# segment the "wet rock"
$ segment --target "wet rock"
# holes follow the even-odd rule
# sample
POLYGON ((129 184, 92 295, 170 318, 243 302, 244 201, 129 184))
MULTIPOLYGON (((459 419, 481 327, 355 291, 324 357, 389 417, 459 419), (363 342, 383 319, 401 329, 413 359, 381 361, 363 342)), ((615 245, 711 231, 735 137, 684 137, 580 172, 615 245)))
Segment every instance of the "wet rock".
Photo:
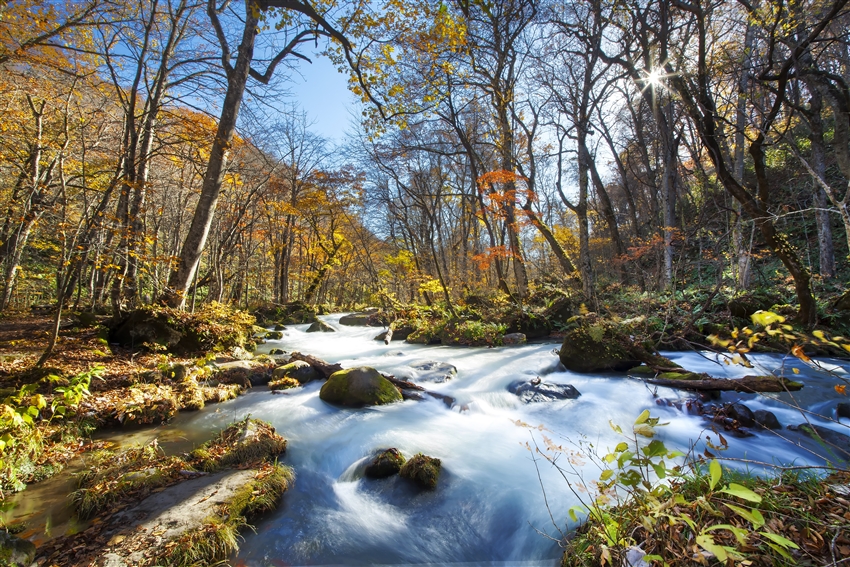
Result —
POLYGON ((428 489, 435 489, 441 470, 441 460, 418 453, 404 464, 399 471, 399 475, 404 478, 410 479, 422 487, 428 489))
POLYGON ((693 398, 679 399, 672 399, 660 398, 656 400, 656 404, 660 406, 674 407, 679 410, 687 414, 701 416, 705 414, 706 410, 702 401, 693 398))
POLYGON ((833 306, 834 309, 842 311, 846 311, 850 310, 850 290, 847 290, 837 299, 833 306))
POLYGON ((439 383, 443 383, 457 375, 457 370, 455 366, 447 363, 434 361, 413 362, 410 366, 416 373, 413 378, 416 381, 439 383))
POLYGON ((336 332, 331 326, 326 323, 322 321, 316 321, 310 325, 310 327, 305 331, 309 333, 316 332, 336 332))
POLYGON ((826 445, 825 450, 832 456, 844 461, 850 461, 850 436, 840 433, 829 428, 816 425, 804 424, 794 426, 788 426, 789 430, 801 432, 813 439, 826 445))
POLYGON ((278 348, 274 348, 269 351, 269 354, 273 356, 277 355, 281 355, 285 354, 285 350, 278 348))
POLYGON ((756 424, 756 419, 754 413, 746 405, 739 403, 734 403, 725 407, 725 415, 737 421, 740 426, 747 427, 751 427, 756 424))
POLYGON ((287 330, 287 327, 283 325, 279 324, 276 324, 274 327, 274 331, 282 331, 287 330))
POLYGON ((283 335, 281 331, 270 331, 265 334, 264 338, 267 340, 279 340, 283 338, 283 335))
POLYGON ((845 418, 850 419, 850 403, 845 402, 841 402, 836 405, 835 411, 836 419, 845 418))
POLYGON ((502 337, 502 345, 519 345, 526 344, 527 340, 526 335, 522 333, 508 333, 502 337))
POLYGON ((320 399, 330 403, 351 407, 358 407, 387 404, 403 400, 398 388, 373 368, 367 367, 360 367, 338 371, 332 374, 320 390, 320 399))
POLYGON ((384 326, 384 322, 377 309, 372 308, 361 312, 346 315, 340 318, 339 322, 341 325, 352 326, 384 326))
MULTIPOLYGON (((393 341, 403 341, 407 339, 416 330, 414 327, 405 325, 393 330, 393 333, 391 339, 393 341)), ((375 340, 385 340, 387 335, 387 331, 384 331, 375 337, 375 340)))
POLYGON ((754 418, 757 424, 768 429, 775 430, 782 429, 782 426, 775 415, 771 412, 766 410, 758 410, 754 412, 754 418))
POLYGON ((553 401, 571 399, 577 399, 581 394, 573 385, 563 384, 546 383, 541 381, 539 377, 534 379, 526 382, 518 381, 511 383, 508 387, 508 391, 515 394, 525 403, 532 403, 553 401))
POLYGON ((302 385, 311 381, 320 379, 321 375, 308 363, 300 360, 296 360, 275 369, 272 374, 272 379, 290 378, 296 380, 302 385))
POLYGON ((376 479, 386 478, 398 473, 406 461, 399 451, 394 448, 390 448, 383 451, 378 454, 365 469, 364 473, 366 477, 376 479))
POLYGON ((0 530, 0 564, 15 567, 19 566, 24 567, 29 567, 34 561, 36 551, 36 547, 32 542, 17 537, 4 530, 0 530))

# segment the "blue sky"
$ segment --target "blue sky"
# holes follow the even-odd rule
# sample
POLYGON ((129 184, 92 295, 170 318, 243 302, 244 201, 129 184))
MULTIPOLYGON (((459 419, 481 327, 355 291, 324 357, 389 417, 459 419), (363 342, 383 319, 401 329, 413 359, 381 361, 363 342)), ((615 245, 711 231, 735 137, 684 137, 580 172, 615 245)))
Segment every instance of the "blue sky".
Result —
POLYGON ((297 71, 290 75, 288 89, 292 94, 291 100, 299 105, 307 114, 309 120, 315 123, 311 130, 333 142, 341 142, 346 131, 351 129, 352 115, 358 116, 360 111, 356 96, 347 89, 347 76, 339 73, 331 62, 325 57, 316 55, 311 57, 312 65, 300 60, 297 71))

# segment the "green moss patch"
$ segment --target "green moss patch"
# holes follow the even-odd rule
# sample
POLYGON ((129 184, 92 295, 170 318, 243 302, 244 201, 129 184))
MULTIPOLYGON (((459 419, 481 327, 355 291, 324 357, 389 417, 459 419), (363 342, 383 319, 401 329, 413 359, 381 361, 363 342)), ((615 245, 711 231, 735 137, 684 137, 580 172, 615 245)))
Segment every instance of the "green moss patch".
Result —
POLYGON ((406 461, 403 455, 396 448, 392 448, 381 451, 366 467, 364 473, 366 477, 377 479, 388 477, 398 473, 406 461))
POLYGON ((400 476, 411 480, 426 489, 435 489, 441 470, 441 460, 418 453, 404 464, 399 471, 400 476))
POLYGON ((190 453, 189 461, 196 469, 211 472, 234 466, 246 467, 255 466, 261 463, 274 461, 278 457, 285 452, 287 443, 285 439, 276 433, 273 427, 262 421, 247 418, 230 426, 221 432, 212 440, 202 445, 190 453))
POLYGON ((330 403, 351 407, 358 407, 387 404, 402 401, 402 395, 398 388, 374 369, 369 367, 360 367, 334 372, 320 390, 320 399, 330 403))

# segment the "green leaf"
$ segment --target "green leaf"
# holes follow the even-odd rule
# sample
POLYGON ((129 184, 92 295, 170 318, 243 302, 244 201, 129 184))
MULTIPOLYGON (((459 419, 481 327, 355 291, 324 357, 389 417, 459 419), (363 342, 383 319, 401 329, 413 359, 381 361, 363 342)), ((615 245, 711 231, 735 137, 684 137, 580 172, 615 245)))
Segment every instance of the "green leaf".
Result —
POLYGON ((755 529, 761 528, 765 523, 764 517, 762 515, 757 509, 748 510, 744 508, 728 503, 723 504, 742 517, 751 522, 755 529))
POLYGON ((613 430, 617 433, 622 433, 622 430, 620 426, 615 424, 614 424, 612 420, 609 420, 609 424, 612 429, 613 430))
POLYGON ((642 448, 643 453, 648 457, 652 458, 653 457, 663 456, 667 453, 667 449, 663 442, 659 440, 654 440, 647 445, 648 446, 642 448))
POLYGON ((587 511, 583 506, 575 505, 569 508, 568 513, 570 518, 574 523, 579 521, 577 513, 585 514, 587 511))
POLYGON ((719 492, 728 494, 755 503, 759 503, 763 500, 760 496, 751 490, 737 483, 730 483, 727 488, 719 491, 719 492))
POLYGON ((644 423, 649 419, 650 415, 650 413, 648 409, 642 412, 638 417, 634 423, 634 425, 639 425, 644 423))
POLYGON ((759 535, 765 537, 782 546, 786 548, 800 549, 798 545, 792 541, 782 536, 773 533, 767 532, 759 532, 759 535))
POLYGON ((600 476, 600 480, 603 481, 607 481, 613 474, 613 470, 609 469, 607 469, 602 472, 600 476))
POLYGON ((728 557, 726 550, 721 546, 716 544, 711 536, 706 534, 701 534, 696 537, 696 542, 699 546, 715 555, 718 560, 725 563, 728 557))
POLYGON ((615 452, 622 452, 627 450, 629 445, 625 442, 620 442, 615 448, 615 452))
POLYGON ((720 464, 716 459, 712 459, 709 466, 710 478, 710 490, 714 490, 721 478, 722 474, 722 468, 720 464))
POLYGON ((729 524, 717 524, 704 529, 705 532, 714 531, 720 529, 728 530, 733 533, 737 540, 741 545, 745 545, 749 534, 748 530, 736 527, 729 524))
POLYGON ((663 479, 667 476, 666 474, 667 470, 665 465, 663 461, 658 464, 650 464, 655 471, 659 479, 663 479))
POLYGON ((778 545, 771 542, 766 542, 769 547, 770 547, 780 555, 785 558, 789 560, 793 560, 790 554, 784 549, 778 545))

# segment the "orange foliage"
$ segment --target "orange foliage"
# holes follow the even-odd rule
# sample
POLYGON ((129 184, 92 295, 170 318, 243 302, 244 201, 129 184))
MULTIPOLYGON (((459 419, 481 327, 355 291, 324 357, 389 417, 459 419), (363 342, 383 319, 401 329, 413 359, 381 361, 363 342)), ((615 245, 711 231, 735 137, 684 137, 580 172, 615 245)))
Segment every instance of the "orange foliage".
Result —
POLYGON ((504 246, 497 246, 495 247, 488 247, 483 253, 472 256, 471 260, 478 265, 479 269, 484 270, 488 269, 493 260, 497 258, 514 258, 516 255, 511 250, 504 246))

